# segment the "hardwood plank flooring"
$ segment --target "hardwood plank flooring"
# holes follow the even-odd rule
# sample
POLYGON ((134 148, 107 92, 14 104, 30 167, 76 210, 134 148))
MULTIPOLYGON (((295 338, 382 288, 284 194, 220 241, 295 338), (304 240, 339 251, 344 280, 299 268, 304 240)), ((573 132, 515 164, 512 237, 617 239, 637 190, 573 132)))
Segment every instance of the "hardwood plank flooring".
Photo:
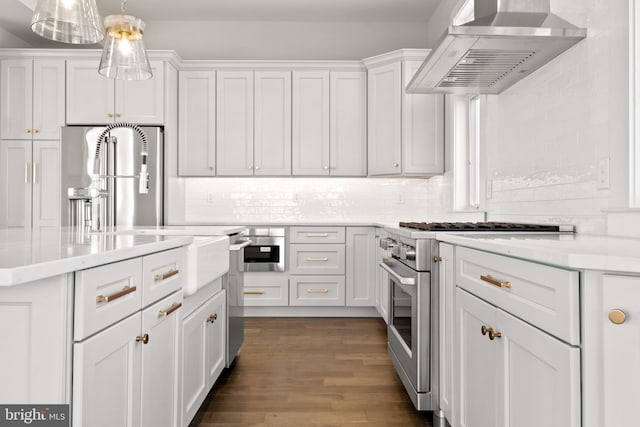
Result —
POLYGON ((371 426, 431 426, 430 413, 419 412, 415 410, 400 381, 387 354, 386 325, 381 319, 371 318, 247 318, 245 325, 245 341, 240 355, 232 367, 224 372, 189 427, 239 426, 276 426, 280 427, 364 425, 371 426))

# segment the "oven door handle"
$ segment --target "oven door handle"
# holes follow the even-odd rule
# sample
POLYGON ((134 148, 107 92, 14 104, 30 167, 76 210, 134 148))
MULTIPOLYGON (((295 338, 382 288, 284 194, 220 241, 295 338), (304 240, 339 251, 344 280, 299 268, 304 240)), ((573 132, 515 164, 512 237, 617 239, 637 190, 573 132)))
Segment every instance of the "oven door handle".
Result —
POLYGON ((237 244, 230 245, 229 248, 230 251, 238 251, 252 244, 252 241, 250 240, 246 240, 242 242, 237 244))
POLYGON ((410 285, 415 286, 416 284, 416 279, 413 277, 409 277, 401 276, 385 263, 380 261, 379 266, 381 267, 389 273, 395 279, 401 284, 406 285, 410 285))

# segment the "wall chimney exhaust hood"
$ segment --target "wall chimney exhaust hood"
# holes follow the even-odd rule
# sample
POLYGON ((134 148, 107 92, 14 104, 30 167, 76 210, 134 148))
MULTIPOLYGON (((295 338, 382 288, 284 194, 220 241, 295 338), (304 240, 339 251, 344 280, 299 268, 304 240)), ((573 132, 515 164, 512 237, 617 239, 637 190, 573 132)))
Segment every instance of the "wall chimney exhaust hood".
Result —
POLYGON ((412 93, 498 94, 586 37, 586 29, 577 27, 550 13, 550 0, 474 0, 474 20, 461 25, 448 27, 436 48, 432 51, 408 85, 405 91, 412 93))

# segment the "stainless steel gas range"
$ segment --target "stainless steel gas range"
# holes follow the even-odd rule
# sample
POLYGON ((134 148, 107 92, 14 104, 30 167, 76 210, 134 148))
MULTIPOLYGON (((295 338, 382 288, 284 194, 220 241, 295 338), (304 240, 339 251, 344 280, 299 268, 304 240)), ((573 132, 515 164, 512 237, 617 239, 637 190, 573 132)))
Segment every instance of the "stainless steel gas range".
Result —
POLYGON ((381 248, 387 250, 388 258, 379 265, 389 273, 389 304, 388 351, 396 370, 416 409, 434 411, 434 426, 445 425, 443 416, 439 406, 439 362, 438 358, 439 324, 438 266, 440 258, 438 252, 437 232, 547 233, 572 232, 573 226, 561 226, 494 222, 472 223, 401 223, 399 228, 387 228, 388 237, 381 239, 379 243, 381 248))

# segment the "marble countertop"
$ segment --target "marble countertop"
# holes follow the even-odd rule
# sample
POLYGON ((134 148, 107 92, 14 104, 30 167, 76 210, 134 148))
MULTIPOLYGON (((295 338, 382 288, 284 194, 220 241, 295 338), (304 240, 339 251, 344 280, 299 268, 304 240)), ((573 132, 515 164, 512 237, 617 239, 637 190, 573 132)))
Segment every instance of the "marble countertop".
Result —
POLYGON ((640 239, 619 237, 572 234, 549 235, 531 234, 496 234, 490 233, 462 234, 436 233, 437 240, 463 246, 567 268, 587 270, 597 270, 615 272, 640 273, 640 239))
POLYGON ((18 229, 0 229, 0 287, 15 285, 131 258, 190 244, 194 239, 189 236, 173 236, 149 234, 79 233, 69 228, 52 228, 37 231, 18 229))

